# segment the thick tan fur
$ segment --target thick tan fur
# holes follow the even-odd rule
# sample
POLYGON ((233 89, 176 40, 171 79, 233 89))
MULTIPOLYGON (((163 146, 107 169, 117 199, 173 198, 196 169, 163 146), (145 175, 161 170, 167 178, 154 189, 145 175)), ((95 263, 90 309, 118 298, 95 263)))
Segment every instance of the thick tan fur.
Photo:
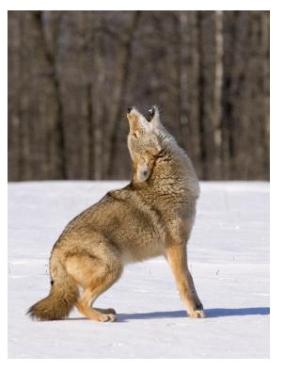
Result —
POLYGON ((29 313, 41 320, 64 319, 74 305, 86 317, 99 321, 115 321, 115 311, 111 309, 98 309, 91 307, 94 301, 120 278, 125 264, 140 261, 162 255, 166 258, 174 275, 179 292, 189 315, 193 317, 204 317, 203 307, 199 299, 187 264, 186 245, 193 225, 199 189, 198 180, 190 160, 161 123, 157 107, 152 108, 150 122, 133 107, 127 115, 130 127, 128 146, 132 160, 133 172, 131 183, 124 188, 107 193, 103 199, 83 212, 69 223, 56 243, 53 249, 50 262, 50 272, 52 284, 49 296, 31 307, 29 313), (78 294, 78 287, 83 289, 82 295, 78 294))
POLYGON ((53 277, 57 277, 55 281, 51 281, 52 283, 49 295, 45 298, 41 300, 31 307, 28 312, 32 317, 38 318, 42 320, 53 320, 65 318, 69 313, 78 299, 79 291, 75 282, 73 278, 68 274, 58 258, 56 252, 51 256, 50 266, 52 266, 53 272, 53 277))

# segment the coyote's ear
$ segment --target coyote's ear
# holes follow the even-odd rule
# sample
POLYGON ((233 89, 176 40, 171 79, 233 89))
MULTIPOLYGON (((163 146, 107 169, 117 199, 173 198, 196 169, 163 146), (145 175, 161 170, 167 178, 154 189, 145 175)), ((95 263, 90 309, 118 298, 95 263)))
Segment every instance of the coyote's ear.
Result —
POLYGON ((158 128, 161 124, 159 110, 157 106, 155 104, 149 111, 151 118, 150 123, 151 123, 153 128, 158 128))

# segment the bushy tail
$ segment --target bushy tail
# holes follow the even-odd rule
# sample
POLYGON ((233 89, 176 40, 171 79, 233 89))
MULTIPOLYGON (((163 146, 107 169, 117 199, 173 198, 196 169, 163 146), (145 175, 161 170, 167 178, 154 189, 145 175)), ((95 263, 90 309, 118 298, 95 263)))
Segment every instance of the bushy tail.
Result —
POLYGON ((50 262, 50 269, 52 281, 51 282, 51 288, 48 296, 45 298, 39 301, 29 308, 27 314, 40 320, 58 320, 67 317, 74 305, 77 300, 79 293, 77 286, 75 282, 71 276, 67 273, 59 258, 55 252, 53 252, 50 262))

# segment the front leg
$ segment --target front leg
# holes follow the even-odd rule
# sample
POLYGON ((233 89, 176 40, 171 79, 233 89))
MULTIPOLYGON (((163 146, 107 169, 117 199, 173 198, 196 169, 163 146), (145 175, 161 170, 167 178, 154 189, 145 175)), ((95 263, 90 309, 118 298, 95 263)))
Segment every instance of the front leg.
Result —
POLYGON ((181 298, 185 305, 187 312, 191 317, 198 318, 204 318, 205 314, 203 310, 203 306, 197 294, 191 274, 189 271, 187 262, 186 247, 182 245, 171 245, 166 251, 166 257, 173 273, 175 278, 176 284, 181 298))

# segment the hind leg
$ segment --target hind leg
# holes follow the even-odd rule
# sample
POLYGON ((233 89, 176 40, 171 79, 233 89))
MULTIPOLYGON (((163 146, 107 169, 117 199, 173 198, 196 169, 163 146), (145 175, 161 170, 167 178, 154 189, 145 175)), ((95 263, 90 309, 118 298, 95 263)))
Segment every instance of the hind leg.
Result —
POLYGON ((87 289, 83 294, 76 304, 75 304, 80 313, 84 315, 86 317, 92 320, 95 320, 101 322, 105 322, 110 321, 112 322, 116 320, 116 317, 114 313, 112 313, 108 310, 100 309, 91 307, 91 303, 95 294, 91 291, 87 289))
POLYGON ((92 303, 98 296, 98 288, 97 288, 93 290, 89 288, 90 289, 86 289, 75 305, 80 312, 82 314, 88 318, 94 320, 102 322, 113 321, 117 320, 116 319, 116 312, 112 309, 108 309, 92 308, 92 303))
POLYGON ((110 287, 117 281, 121 274, 121 270, 119 266, 110 268, 106 267, 104 275, 99 276, 95 274, 92 281, 86 289, 78 300, 76 306, 81 313, 90 319, 102 322, 111 321, 115 321, 116 319, 115 311, 112 309, 106 309, 92 308, 92 303, 105 291, 110 287))
POLYGON ((108 321, 114 321, 116 318, 114 309, 104 309, 92 308, 92 304, 100 295, 114 284, 119 278, 122 272, 122 266, 119 258, 111 252, 109 254, 99 257, 87 255, 75 256, 70 257, 66 265, 69 273, 84 290, 82 294, 77 301, 76 306, 79 311, 85 316, 90 319, 103 322, 108 321))

